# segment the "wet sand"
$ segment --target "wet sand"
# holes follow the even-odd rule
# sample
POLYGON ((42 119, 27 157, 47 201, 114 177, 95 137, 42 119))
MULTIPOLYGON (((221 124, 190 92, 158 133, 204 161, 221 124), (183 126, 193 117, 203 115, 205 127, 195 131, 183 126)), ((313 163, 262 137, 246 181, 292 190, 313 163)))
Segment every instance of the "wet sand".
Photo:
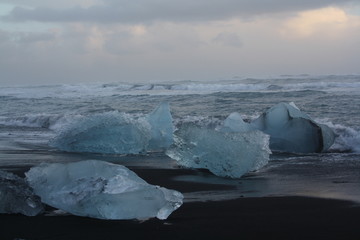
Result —
POLYGON ((123 220, 115 221, 100 220, 73 216, 49 216, 27 217, 19 215, 0 215, 0 222, 1 228, 0 239, 140 239, 360 239, 360 207, 345 201, 298 197, 265 197, 263 198, 244 198, 226 201, 186 203, 166 220, 152 219, 144 222, 123 220))
MULTIPOLYGON (((227 239, 360 239, 360 205, 350 201, 334 200, 318 198, 282 196, 284 197, 242 197, 235 199, 223 201, 194 202, 185 199, 185 203, 166 220, 151 219, 146 221, 124 220, 113 221, 93 219, 68 215, 26 217, 21 215, 0 215, 0 239, 100 239, 227 239)), ((200 191, 224 191, 233 189, 231 185, 173 181, 175 177, 200 173, 196 171, 187 169, 153 169, 133 168, 135 172, 150 183, 178 190, 184 192, 186 197, 188 193, 200 191)), ((25 168, 14 172, 20 175, 24 174, 25 168)))

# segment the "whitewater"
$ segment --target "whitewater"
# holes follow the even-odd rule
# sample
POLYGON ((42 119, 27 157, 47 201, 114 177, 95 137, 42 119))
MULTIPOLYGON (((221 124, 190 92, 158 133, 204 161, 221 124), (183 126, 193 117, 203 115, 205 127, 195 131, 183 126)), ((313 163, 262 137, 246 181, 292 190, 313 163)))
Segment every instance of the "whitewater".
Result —
POLYGON ((267 78, 237 78, 226 80, 208 82, 204 81, 191 81, 133 84, 124 82, 106 83, 49 85, 37 86, 0 87, 0 169, 11 171, 27 168, 43 162, 49 163, 58 162, 63 163, 91 159, 103 160, 127 166, 134 169, 154 168, 159 169, 179 169, 175 161, 162 152, 158 152, 136 155, 66 152, 52 147, 49 143, 64 129, 76 121, 85 117, 90 119, 101 114, 113 114, 124 113, 134 118, 144 117, 161 103, 165 102, 169 103, 175 129, 185 123, 193 123, 201 126, 215 128, 223 123, 227 116, 237 111, 245 121, 253 120, 271 107, 281 102, 293 103, 316 121, 331 128, 336 135, 335 142, 330 149, 322 153, 304 154, 272 153, 268 164, 257 171, 251 172, 242 177, 241 184, 235 180, 215 176, 208 172, 196 171, 191 175, 177 176, 173 181, 188 182, 201 182, 209 184, 222 184, 235 186, 236 190, 213 191, 209 192, 199 191, 185 194, 185 201, 221 200, 239 197, 276 196, 313 196, 360 201, 360 75, 337 75, 319 76, 301 75, 293 76, 287 75, 267 78))

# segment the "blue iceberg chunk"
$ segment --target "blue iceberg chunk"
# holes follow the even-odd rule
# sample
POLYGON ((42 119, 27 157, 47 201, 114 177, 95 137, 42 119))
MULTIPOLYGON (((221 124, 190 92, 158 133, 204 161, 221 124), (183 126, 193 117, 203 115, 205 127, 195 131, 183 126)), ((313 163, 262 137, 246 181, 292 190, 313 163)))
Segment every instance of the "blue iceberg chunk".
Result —
POLYGON ((31 168, 26 174, 26 178, 28 182, 44 203, 75 215, 103 219, 146 219, 154 217, 161 219, 166 219, 171 213, 182 205, 183 195, 179 192, 156 186, 147 183, 133 172, 123 166, 95 160, 84 161, 64 164, 57 163, 51 164, 44 164, 31 168))
POLYGON ((234 178, 238 178, 250 171, 256 170, 262 167, 268 163, 270 151, 269 146, 269 136, 257 130, 242 133, 236 132, 222 132, 211 129, 201 128, 191 124, 184 124, 179 130, 175 132, 174 142, 173 146, 169 148, 166 154, 170 157, 178 161, 179 165, 192 168, 202 168, 207 169, 218 176, 234 178))
POLYGON ((148 142, 151 137, 150 130, 147 122, 135 119, 128 114, 116 112, 107 112, 109 113, 96 114, 89 117, 83 118, 75 122, 66 128, 50 142, 50 145, 64 151, 75 152, 113 153, 120 154, 135 154, 146 151, 148 142))
POLYGON ((134 154, 143 153, 148 151, 161 150, 168 147, 172 142, 173 127, 172 126, 172 119, 168 104, 163 103, 156 110, 147 116, 136 118, 124 113, 116 112, 116 111, 89 116, 76 121, 61 131, 55 138, 50 141, 50 145, 64 151, 75 152, 89 152, 98 153, 121 154, 134 154))
POLYGON ((167 149, 173 142, 173 134, 174 130, 173 121, 170 111, 169 103, 161 103, 153 112, 148 115, 147 120, 149 123, 151 130, 151 140, 150 138, 148 149, 152 151, 163 150, 167 149))
POLYGON ((245 122, 244 122, 240 114, 236 112, 232 113, 224 120, 224 123, 220 131, 225 132, 246 132, 251 131, 256 129, 250 124, 245 122))
POLYGON ((32 189, 28 185, 25 180, 11 173, 0 170, 0 213, 6 213, 10 214, 15 213, 20 213, 27 216, 35 216, 43 212, 44 210, 43 204, 41 202, 39 197, 34 194, 32 189))
POLYGON ((270 135, 270 148, 276 151, 302 153, 325 152, 333 143, 335 137, 333 131, 325 125, 319 124, 314 121, 306 114, 300 111, 293 103, 289 104, 285 103, 279 103, 268 110, 258 118, 252 121, 251 125, 255 128, 260 130, 270 135))

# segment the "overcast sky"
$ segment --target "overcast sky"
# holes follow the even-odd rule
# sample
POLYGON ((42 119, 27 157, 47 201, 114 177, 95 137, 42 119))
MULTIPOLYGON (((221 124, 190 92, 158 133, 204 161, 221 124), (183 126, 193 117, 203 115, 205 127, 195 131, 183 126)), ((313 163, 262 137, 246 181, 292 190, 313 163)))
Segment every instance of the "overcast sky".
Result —
POLYGON ((56 1, 36 0, 0 0, 0 86, 15 85, 97 82, 154 82, 188 80, 212 80, 231 79, 236 76, 245 77, 272 76, 283 74, 360 74, 360 1, 340 0, 170 0, 69 0, 56 1))

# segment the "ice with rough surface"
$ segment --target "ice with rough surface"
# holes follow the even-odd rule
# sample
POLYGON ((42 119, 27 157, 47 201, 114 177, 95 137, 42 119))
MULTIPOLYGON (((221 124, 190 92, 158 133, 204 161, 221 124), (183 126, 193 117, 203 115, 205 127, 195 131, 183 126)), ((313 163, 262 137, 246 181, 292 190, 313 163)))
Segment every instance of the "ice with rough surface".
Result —
POLYGON ((146 117, 142 117, 136 118, 128 114, 115 111, 106 113, 97 114, 79 119, 61 131, 54 139, 50 141, 50 145, 64 151, 75 152, 87 152, 117 154, 134 154, 143 153, 149 151, 161 150, 171 145, 173 131, 171 114, 167 103, 163 103, 159 107, 146 117))
POLYGON ((179 130, 175 132, 174 145, 165 153, 170 157, 178 161, 179 165, 192 168, 203 168, 207 169, 218 176, 234 178, 238 178, 246 173, 259 169, 268 163, 270 151, 269 146, 269 136, 260 131, 236 132, 222 132, 211 129, 203 128, 190 124, 184 124, 179 130))
POLYGON ((286 104, 288 103, 279 103, 268 110, 258 118, 252 121, 251 125, 255 128, 260 130, 270 135, 270 149, 277 151, 303 153, 321 152, 326 151, 334 142, 335 137, 333 131, 328 126, 317 123, 306 114, 301 112, 294 103, 286 104))
POLYGON ((15 213, 15 214, 20 213, 24 215, 31 216, 35 216, 43 212, 44 210, 43 204, 41 202, 39 197, 34 194, 32 189, 28 185, 25 180, 11 173, 4 171, 0 170, 0 213, 6 213, 10 214, 15 213))
POLYGON ((56 163, 51 164, 43 163, 38 166, 31 168, 26 174, 27 181, 44 203, 67 212, 80 216, 84 216, 102 219, 147 219, 152 217, 156 217, 160 219, 166 219, 171 213, 182 205, 183 196, 180 192, 149 184, 139 177, 133 172, 123 166, 101 161, 91 160, 77 162, 64 164, 56 163))

